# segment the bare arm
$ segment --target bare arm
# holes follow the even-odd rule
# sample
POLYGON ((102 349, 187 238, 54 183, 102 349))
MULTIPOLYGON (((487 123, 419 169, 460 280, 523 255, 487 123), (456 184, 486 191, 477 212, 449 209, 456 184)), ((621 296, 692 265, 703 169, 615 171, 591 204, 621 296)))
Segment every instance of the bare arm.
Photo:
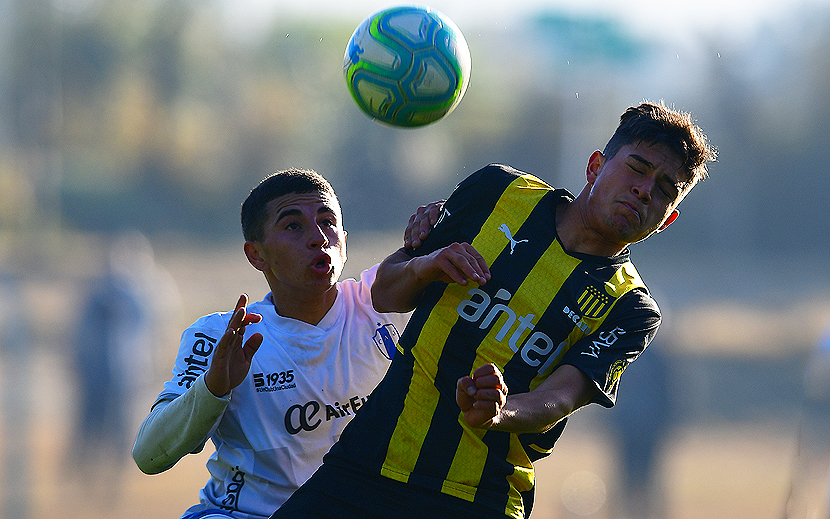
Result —
POLYGON ((597 390, 595 385, 576 367, 569 365, 561 365, 538 387, 529 392, 507 395, 507 388, 499 371, 494 365, 488 364, 477 369, 471 377, 461 377, 457 384, 456 399, 468 424, 473 427, 518 433, 545 432, 561 420, 589 402, 597 390))
POLYGON ((376 279, 372 286, 373 307, 379 312, 407 312, 413 310, 425 288, 432 282, 456 283, 466 285, 471 280, 483 285, 491 275, 485 261, 475 249, 467 243, 454 243, 425 256, 411 257, 401 249, 387 257, 379 266, 376 279))

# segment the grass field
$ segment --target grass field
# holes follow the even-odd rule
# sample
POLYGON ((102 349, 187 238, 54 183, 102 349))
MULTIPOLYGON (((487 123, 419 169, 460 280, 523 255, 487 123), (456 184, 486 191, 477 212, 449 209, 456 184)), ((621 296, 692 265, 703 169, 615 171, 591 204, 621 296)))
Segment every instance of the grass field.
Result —
MULTIPOLYGON (((732 519, 776 519, 781 518, 794 445, 788 430, 763 424, 727 428, 713 427, 682 430, 672 439, 659 468, 662 488, 656 489, 665 507, 662 517, 669 519, 727 518, 732 519)), ((176 518, 197 500, 198 491, 206 480, 205 464, 210 446, 201 454, 188 456, 165 474, 146 476, 126 460, 117 472, 103 465, 82 470, 62 464, 67 447, 64 431, 55 427, 55 414, 37 417, 34 434, 28 439, 33 456, 29 474, 28 517, 32 519, 64 519, 70 510, 72 516, 85 519, 134 518, 176 518)), ((540 519, 568 518, 621 519, 613 497, 618 479, 615 452, 607 447, 606 439, 580 427, 574 419, 551 456, 538 464, 536 505, 532 517, 540 519)))

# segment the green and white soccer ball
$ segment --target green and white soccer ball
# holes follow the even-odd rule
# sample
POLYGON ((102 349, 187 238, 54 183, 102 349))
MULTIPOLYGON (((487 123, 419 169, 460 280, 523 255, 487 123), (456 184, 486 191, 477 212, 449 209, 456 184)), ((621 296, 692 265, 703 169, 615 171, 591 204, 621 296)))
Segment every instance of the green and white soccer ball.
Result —
POLYGON ((382 10, 370 16, 359 25, 349 41, 344 58, 344 72, 349 91, 359 107, 371 117, 387 124, 402 127, 417 127, 437 121, 454 110, 461 100, 470 81, 471 59, 467 43, 458 27, 446 16, 428 7, 418 6, 400 6, 382 10))

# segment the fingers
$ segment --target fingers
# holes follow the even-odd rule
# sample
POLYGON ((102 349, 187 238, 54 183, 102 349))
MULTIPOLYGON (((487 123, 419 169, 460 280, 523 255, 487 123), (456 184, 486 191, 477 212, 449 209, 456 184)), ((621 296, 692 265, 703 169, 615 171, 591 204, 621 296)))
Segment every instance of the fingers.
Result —
POLYGON ((443 209, 443 207, 446 202, 444 199, 429 203, 425 212, 427 218, 429 222, 429 226, 433 226, 437 223, 443 209))
POLYGON ((429 234, 432 228, 437 222, 440 216, 445 200, 440 200, 417 208, 416 213, 411 216, 404 234, 404 246, 407 248, 418 248, 429 234))
POLYGON ((242 294, 237 303, 228 325, 228 330, 232 330, 239 335, 244 335, 245 327, 249 324, 260 322, 262 318, 260 314, 251 313, 247 313, 246 308, 248 300, 247 295, 242 294))
POLYGON ((242 294, 239 298, 235 306, 230 320, 228 326, 228 330, 236 330, 242 323, 244 319, 246 313, 245 308, 247 305, 247 294, 242 294))
POLYGON ((493 364, 487 364, 475 370, 472 376, 467 376, 459 378, 457 382, 457 390, 478 400, 498 401, 503 405, 505 401, 508 390, 501 373, 493 364))
POLYGON ((475 370, 471 377, 467 377, 470 381, 464 383, 467 393, 475 397, 476 401, 475 406, 478 407, 492 403, 496 403, 498 409, 505 404, 508 391, 502 375, 496 366, 492 364, 486 364, 475 370))
POLYGON ((487 377, 496 377, 499 382, 503 384, 503 377, 501 372, 493 363, 489 363, 483 365, 475 370, 472 375, 472 378, 479 382, 479 378, 480 379, 487 377))
POLYGON ((470 396, 474 396, 477 389, 475 381, 469 376, 465 376, 458 379, 457 384, 457 390, 465 394, 470 396))
POLYGON ((263 342, 263 335, 259 333, 253 333, 248 339, 245 343, 243 348, 246 354, 246 358, 250 361, 263 342))
MULTIPOLYGON (((423 212, 424 206, 420 206, 416 211, 416 213, 410 216, 407 226, 404 232, 404 248, 414 248, 413 243, 415 239, 420 233, 420 223, 417 222, 418 216, 423 212)), ((420 239, 417 239, 418 243, 420 244, 420 239)))
POLYGON ((507 396, 507 387, 499 370, 491 363, 476 369, 472 375, 459 378, 457 382, 456 395, 456 400, 468 425, 475 427, 490 428, 498 424, 500 420, 500 414, 506 404, 507 396))
POLYGON ((449 246, 439 251, 436 257, 436 264, 452 281, 461 285, 466 285, 469 279, 482 285, 485 284, 490 277, 490 273, 485 260, 469 243, 454 243, 449 246))
MULTIPOLYGON (((261 314, 251 313, 247 313, 246 308, 248 300, 247 295, 243 294, 239 298, 224 334, 219 342, 215 356, 222 357, 229 355, 243 346, 242 342, 244 337, 247 325, 260 322, 262 318, 261 314)), ((260 334, 255 334, 244 343, 246 347, 250 344, 254 349, 250 353, 251 357, 262 342, 262 337, 254 338, 260 334)))

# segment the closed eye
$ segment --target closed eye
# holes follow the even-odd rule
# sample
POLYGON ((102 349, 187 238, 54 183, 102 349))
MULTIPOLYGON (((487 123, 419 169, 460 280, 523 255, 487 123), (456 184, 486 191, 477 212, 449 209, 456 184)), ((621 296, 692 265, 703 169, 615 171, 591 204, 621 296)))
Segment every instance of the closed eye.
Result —
POLYGON ((669 200, 675 200, 679 194, 679 189, 672 183, 670 179, 666 178, 658 182, 658 186, 662 194, 666 196, 669 200))

